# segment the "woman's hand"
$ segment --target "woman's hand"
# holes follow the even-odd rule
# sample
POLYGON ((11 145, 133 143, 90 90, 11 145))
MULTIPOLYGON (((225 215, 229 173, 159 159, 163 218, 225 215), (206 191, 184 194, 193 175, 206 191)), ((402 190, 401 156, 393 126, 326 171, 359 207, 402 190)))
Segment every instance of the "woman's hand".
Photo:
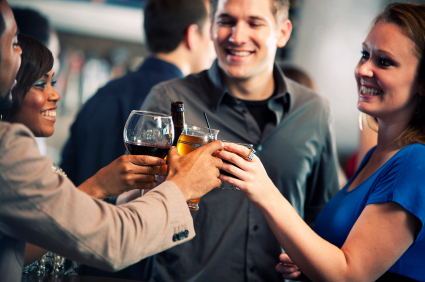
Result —
POLYGON ((95 198, 102 199, 118 195, 124 192, 135 189, 150 189, 154 187, 155 183, 155 175, 162 173, 162 174, 166 174, 166 168, 159 167, 165 165, 165 161, 160 158, 150 156, 138 155, 123 155, 115 160, 107 166, 98 171, 95 175, 87 180, 77 188, 95 198))
POLYGON ((277 272, 282 274, 283 279, 288 279, 296 281, 304 281, 309 279, 299 270, 299 269, 292 261, 286 253, 282 253, 279 257, 280 263, 276 265, 276 268, 275 268, 277 272))
MULTIPOLYGON (((142 195, 140 189, 133 189, 135 190, 128 191, 121 194, 117 197, 116 205, 119 205, 127 203, 135 199, 136 199, 142 195)), ((164 182, 168 173, 168 168, 167 164, 160 166, 160 173, 157 175, 155 175, 154 185, 152 188, 156 187, 164 182)), ((143 193, 143 195, 149 191, 152 189, 145 189, 143 193)))
POLYGON ((216 156, 236 165, 229 164, 224 162, 221 169, 237 177, 236 178, 220 174, 219 178, 223 181, 233 185, 240 189, 253 204, 257 206, 267 201, 266 197, 273 197, 274 192, 278 191, 274 184, 268 176, 259 158, 254 155, 252 161, 239 157, 242 156, 248 156, 251 150, 243 146, 231 143, 225 143, 224 147, 226 150, 218 151, 216 156))

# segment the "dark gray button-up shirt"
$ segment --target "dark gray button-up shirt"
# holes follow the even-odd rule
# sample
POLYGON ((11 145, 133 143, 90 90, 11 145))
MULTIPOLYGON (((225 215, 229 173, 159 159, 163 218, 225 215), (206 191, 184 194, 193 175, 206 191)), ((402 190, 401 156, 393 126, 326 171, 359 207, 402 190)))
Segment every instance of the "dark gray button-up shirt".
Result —
MULTIPOLYGON (((306 221, 312 226, 321 209, 339 189, 337 173, 337 160, 331 126, 329 105, 325 99, 306 88, 284 76, 278 67, 274 67, 275 93, 268 103, 269 109, 275 113, 276 122, 267 124, 262 131, 243 101, 231 95, 223 81, 216 61, 209 70, 184 78, 162 83, 154 87, 143 104, 142 109, 170 114, 171 101, 183 101, 185 106, 186 123, 205 126, 204 112, 207 113, 211 127, 219 130, 219 139, 253 144, 269 176, 280 191, 306 221)), ((200 210, 192 213, 194 219, 197 236, 191 241, 161 253, 157 257, 157 270, 156 281, 282 281, 282 277, 275 270, 281 248, 260 211, 247 200, 242 192, 238 191, 215 189, 200 199, 200 210)))

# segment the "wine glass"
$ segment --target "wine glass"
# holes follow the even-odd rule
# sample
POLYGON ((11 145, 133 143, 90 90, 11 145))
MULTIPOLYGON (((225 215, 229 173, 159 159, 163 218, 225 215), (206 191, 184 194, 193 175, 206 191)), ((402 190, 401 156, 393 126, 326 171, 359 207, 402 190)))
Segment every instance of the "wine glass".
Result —
MULTIPOLYGON (((144 155, 153 156, 161 158, 165 158, 172 145, 174 138, 174 128, 171 116, 169 115, 154 112, 144 111, 139 111, 133 110, 130 114, 124 128, 124 140, 128 153, 134 155, 144 155)), ((143 194, 142 189, 141 191, 141 197, 143 194)))

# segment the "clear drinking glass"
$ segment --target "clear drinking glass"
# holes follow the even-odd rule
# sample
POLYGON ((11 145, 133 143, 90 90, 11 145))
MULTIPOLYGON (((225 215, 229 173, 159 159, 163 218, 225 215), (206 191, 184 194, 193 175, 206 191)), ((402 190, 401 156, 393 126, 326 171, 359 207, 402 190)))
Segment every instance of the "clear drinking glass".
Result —
MULTIPOLYGON (((219 130, 187 124, 184 124, 184 129, 180 136, 179 140, 177 144, 177 149, 181 156, 189 153, 198 148, 213 141, 217 140, 217 136, 219 132, 219 130)), ((199 206, 198 204, 200 199, 188 200, 188 205, 190 210, 195 211, 199 210, 199 206)))
MULTIPOLYGON (((240 189, 231 184, 222 181, 222 183, 220 187, 218 188, 229 190, 240 190, 240 189)), ((246 148, 250 149, 250 153, 254 150, 253 148, 253 144, 237 143, 231 142, 226 140, 222 140, 222 142, 227 143, 232 143, 243 146, 248 147, 246 148)), ((220 169, 220 173, 227 176, 234 177, 236 177, 235 176, 225 171, 221 170, 220 169)), ((242 156, 238 154, 236 154, 240 157, 244 159, 248 158, 246 157, 248 156, 242 156)), ((225 160, 221 160, 225 163, 226 163, 230 164, 235 165, 225 160)), ((225 149, 223 150, 233 153, 232 151, 229 151, 225 149)))
MULTIPOLYGON (((159 113, 146 111, 139 111, 133 110, 130 114, 124 128, 124 140, 128 153, 134 155, 144 155, 153 156, 161 158, 165 158, 172 144, 174 137, 174 129, 171 116, 159 113)), ((144 194, 141 191, 141 196, 144 194)))

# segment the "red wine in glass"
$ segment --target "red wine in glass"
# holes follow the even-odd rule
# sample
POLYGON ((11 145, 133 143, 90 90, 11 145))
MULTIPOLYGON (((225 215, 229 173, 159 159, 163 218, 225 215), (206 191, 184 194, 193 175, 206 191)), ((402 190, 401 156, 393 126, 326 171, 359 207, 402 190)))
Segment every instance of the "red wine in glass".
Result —
POLYGON ((138 143, 126 142, 126 147, 128 152, 133 155, 145 155, 152 156, 160 158, 165 158, 165 157, 168 153, 170 146, 162 146, 153 144, 145 143, 138 143))

